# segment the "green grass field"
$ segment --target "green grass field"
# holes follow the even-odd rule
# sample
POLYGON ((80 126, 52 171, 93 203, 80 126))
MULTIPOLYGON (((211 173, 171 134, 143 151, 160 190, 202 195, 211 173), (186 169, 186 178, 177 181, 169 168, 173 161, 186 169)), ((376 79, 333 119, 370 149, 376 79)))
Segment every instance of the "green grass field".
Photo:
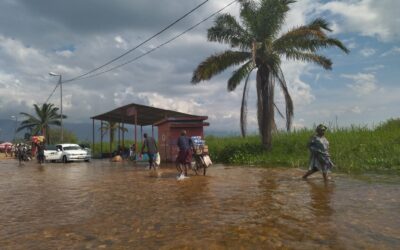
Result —
MULTIPOLYGON (((331 157, 336 166, 335 171, 356 173, 354 172, 382 172, 400 174, 400 119, 392 119, 373 129, 365 127, 352 126, 348 128, 330 129, 326 132, 326 136, 330 143, 330 149, 331 157)), ((309 152, 306 146, 310 138, 315 132, 311 129, 294 130, 291 133, 283 132, 274 133, 272 150, 268 152, 264 151, 261 145, 260 139, 258 135, 253 135, 243 138, 239 136, 233 137, 224 137, 206 136, 206 142, 209 147, 210 155, 214 163, 220 163, 232 165, 270 167, 293 167, 307 169, 309 157, 309 152)), ((108 153, 110 148, 108 142, 103 142, 103 152, 108 153)), ((95 152, 100 152, 100 143, 95 143, 95 152)), ((134 141, 125 141, 125 146, 129 147, 134 141)), ((114 142, 113 150, 117 149, 117 142, 114 142)), ((139 142, 138 149, 142 148, 139 142)))
MULTIPOLYGON (((396 120, 392 119, 373 129, 362 127, 353 126, 348 128, 332 129, 327 131, 326 136, 330 143, 330 149, 331 157, 336 166, 336 171, 347 172, 386 172, 400 174, 400 119, 396 120)), ((308 165, 309 153, 306 145, 310 137, 313 135, 314 131, 310 129, 305 129, 289 132, 279 132, 274 134, 272 151, 266 152, 262 149, 259 137, 256 135, 249 136, 245 138, 239 137, 221 137, 207 136, 206 141, 209 146, 211 158, 215 162, 227 164, 248 165, 256 165, 266 167, 282 166, 285 167, 298 167, 306 169, 308 165)))

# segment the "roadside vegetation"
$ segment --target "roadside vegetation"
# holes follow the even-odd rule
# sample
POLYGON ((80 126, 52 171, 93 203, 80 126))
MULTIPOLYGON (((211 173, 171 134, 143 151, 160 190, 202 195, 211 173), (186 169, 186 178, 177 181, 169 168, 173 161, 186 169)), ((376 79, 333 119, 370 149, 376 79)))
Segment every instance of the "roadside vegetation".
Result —
POLYGON ((240 113, 241 136, 246 137, 247 103, 249 86, 249 78, 254 70, 256 75, 255 87, 257 94, 257 114, 259 133, 264 149, 270 150, 272 145, 272 133, 276 127, 275 120, 275 109, 286 121, 286 129, 290 130, 294 113, 294 105, 281 67, 282 59, 309 62, 328 70, 332 69, 332 60, 321 53, 324 49, 335 47, 347 54, 349 50, 339 40, 328 35, 333 31, 330 27, 328 21, 322 18, 317 18, 305 25, 294 27, 288 31, 282 32, 286 17, 291 5, 297 1, 293 0, 240 0, 239 20, 230 14, 219 14, 216 18, 213 26, 208 29, 207 37, 210 42, 217 42, 229 45, 231 49, 210 56, 200 63, 193 73, 192 83, 196 84, 208 80, 233 66, 237 67, 227 82, 227 91, 234 91, 240 83, 244 82, 242 102, 240 113), (280 112, 276 104, 274 96, 275 85, 279 87, 284 97, 285 103, 285 112, 280 112))
MULTIPOLYGON (((347 172, 386 172, 400 174, 400 119, 391 119, 373 129, 357 126, 352 126, 347 128, 329 129, 326 134, 326 136, 330 143, 330 152, 332 159, 336 166, 336 171, 347 172)), ((278 166, 287 167, 298 167, 306 169, 308 166, 309 153, 307 147, 307 143, 309 139, 314 132, 312 129, 303 129, 290 132, 278 132, 273 135, 273 146, 271 150, 267 152, 263 149, 259 135, 253 135, 243 138, 239 136, 235 137, 221 137, 207 136, 206 141, 209 146, 211 158, 215 162, 234 165, 240 165, 270 167, 278 166)))
MULTIPOLYGON (((364 172, 386 172, 392 174, 400 174, 400 119, 391 119, 373 128, 369 128, 365 126, 353 126, 345 128, 332 128, 328 129, 326 136, 330 143, 330 152, 332 159, 336 166, 334 171, 350 173, 364 172)), ((210 155, 214 163, 255 167, 288 167, 308 169, 309 153, 307 145, 310 138, 314 133, 314 129, 301 129, 290 132, 278 132, 273 134, 273 148, 269 151, 265 151, 259 135, 250 135, 244 138, 241 136, 219 137, 215 136, 206 136, 206 143, 209 147, 210 155)), ((102 152, 106 154, 110 152, 110 143, 105 141, 102 146, 102 152)), ((94 149, 95 157, 100 157, 100 143, 96 143, 94 149)), ((134 142, 131 140, 125 140, 125 147, 129 147, 134 142)), ((114 141, 112 147, 113 150, 117 149, 118 143, 114 141)), ((138 140, 138 148, 140 151, 141 146, 138 140)), ((88 146, 92 146, 90 142, 87 142, 88 146)))

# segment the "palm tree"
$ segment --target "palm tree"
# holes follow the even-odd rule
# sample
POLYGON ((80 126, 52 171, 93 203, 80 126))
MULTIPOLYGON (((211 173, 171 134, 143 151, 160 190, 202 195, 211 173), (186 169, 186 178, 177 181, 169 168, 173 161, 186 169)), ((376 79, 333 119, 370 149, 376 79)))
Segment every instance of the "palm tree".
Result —
MULTIPOLYGON (((40 133, 46 137, 48 144, 50 141, 49 135, 50 125, 61 126, 61 116, 58 112, 59 108, 56 107, 52 104, 45 103, 40 107, 36 104, 33 105, 35 110, 36 116, 27 113, 21 112, 20 114, 28 118, 26 120, 22 121, 17 131, 20 131, 24 129, 28 129, 31 131, 31 135, 38 135, 40 131, 40 133)), ((67 116, 63 115, 63 119, 67 118, 67 116)))
POLYGON ((112 147, 114 140, 115 131, 118 130, 122 131, 124 133, 128 131, 128 129, 123 127, 120 123, 112 122, 106 122, 101 125, 100 129, 103 137, 107 132, 109 132, 110 144, 110 154, 112 151, 112 147))
POLYGON ((290 131, 294 110, 293 103, 281 67, 281 58, 312 62, 328 70, 332 69, 332 61, 325 56, 317 53, 321 49, 334 46, 349 54, 349 50, 337 39, 329 37, 326 33, 332 31, 327 21, 321 18, 317 18, 308 24, 293 28, 282 35, 280 32, 290 5, 297 1, 291 0, 261 0, 257 2, 250 0, 239 0, 241 6, 240 13, 240 24, 231 14, 221 14, 217 16, 214 26, 208 29, 208 40, 227 44, 234 48, 238 50, 230 50, 210 56, 197 67, 193 73, 192 82, 194 84, 207 80, 231 66, 241 65, 238 69, 234 71, 227 84, 228 91, 233 91, 245 79, 242 99, 240 124, 242 135, 246 135, 247 96, 249 87, 248 82, 251 72, 256 69, 257 110, 258 126, 263 145, 266 149, 270 149, 272 142, 272 131, 275 127, 274 108, 274 94, 275 84, 279 85, 285 98, 286 108, 286 129, 290 131))

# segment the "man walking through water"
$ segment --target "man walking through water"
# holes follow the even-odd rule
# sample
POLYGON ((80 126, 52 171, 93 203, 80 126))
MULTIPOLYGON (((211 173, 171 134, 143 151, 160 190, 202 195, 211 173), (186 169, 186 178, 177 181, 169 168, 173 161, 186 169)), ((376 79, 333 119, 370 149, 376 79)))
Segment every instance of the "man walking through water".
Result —
POLYGON ((316 172, 321 171, 323 175, 324 181, 328 181, 327 174, 331 169, 334 165, 330 158, 329 151, 328 153, 329 147, 329 143, 325 136, 325 132, 327 129, 326 125, 321 124, 316 127, 316 134, 313 136, 308 144, 309 149, 311 154, 310 159, 309 169, 302 179, 308 179, 306 178, 316 172))
POLYGON ((147 152, 149 164, 149 169, 151 169, 153 167, 155 171, 155 167, 154 163, 155 157, 158 151, 158 149, 154 138, 147 135, 147 133, 144 133, 144 140, 142 146, 141 152, 143 155, 145 147, 147 150, 147 152))
POLYGON ((186 136, 186 131, 182 130, 177 142, 177 145, 179 149, 179 152, 176 161, 176 166, 179 172, 179 174, 178 179, 182 179, 186 177, 187 177, 187 170, 191 163, 192 157, 192 153, 193 143, 191 139, 186 136))

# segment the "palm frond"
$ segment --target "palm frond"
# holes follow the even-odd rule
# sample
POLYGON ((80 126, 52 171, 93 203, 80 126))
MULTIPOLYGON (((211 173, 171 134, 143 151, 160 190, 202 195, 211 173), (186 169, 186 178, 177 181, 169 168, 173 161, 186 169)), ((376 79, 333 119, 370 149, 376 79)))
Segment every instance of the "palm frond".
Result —
POLYGON ((213 76, 220 73, 226 69, 231 66, 240 64, 252 57, 251 56, 251 53, 247 52, 231 51, 225 51, 225 52, 211 56, 201 63, 193 73, 193 76, 191 82, 194 84, 198 83, 204 80, 209 80, 213 76))
POLYGON ((282 119, 285 119, 285 117, 281 111, 279 109, 275 102, 274 101, 274 106, 277 111, 279 115, 282 119))
POLYGON ((240 11, 240 16, 246 29, 248 33, 253 35, 256 34, 257 24, 257 10, 258 6, 256 2, 251 0, 239 0, 240 6, 241 4, 240 11))
POLYGON ((246 31, 246 30, 241 27, 234 17, 229 14, 222 14, 216 17, 214 26, 208 29, 208 41, 215 41, 228 44, 232 47, 238 47, 242 49, 249 49, 251 45, 251 40, 250 36, 246 31))
POLYGON ((292 99, 289 93, 287 85, 285 79, 284 75, 281 68, 279 66, 278 71, 274 71, 274 74, 278 81, 283 93, 285 99, 286 109, 286 127, 287 131, 290 131, 294 114, 294 107, 292 99))
MULTIPOLYGON (((27 128, 32 130, 34 135, 41 131, 47 130, 46 131, 47 134, 51 125, 61 126, 60 120, 61 116, 58 112, 59 108, 55 107, 54 108, 54 104, 46 103, 40 106, 36 104, 33 105, 35 110, 36 116, 27 113, 21 112, 20 114, 26 117, 27 119, 21 122, 21 124, 17 131, 20 131, 27 128)), ((63 118, 67 118, 67 116, 63 115, 63 118)))
POLYGON ((256 33, 257 35, 257 41, 269 40, 276 36, 280 30, 284 22, 286 15, 289 10, 289 5, 295 1, 270 0, 261 0, 260 5, 257 11, 257 17, 256 15, 257 23, 256 33))
POLYGON ((341 41, 337 39, 329 37, 323 30, 330 30, 327 22, 323 19, 319 18, 307 25, 298 27, 291 30, 284 34, 273 42, 273 47, 278 53, 283 54, 287 51, 295 49, 298 50, 302 50, 305 52, 316 52, 318 49, 332 47, 336 47, 346 53, 349 53, 349 49, 344 46, 341 41))
POLYGON ((228 81, 227 87, 228 91, 232 91, 236 89, 236 88, 244 78, 250 74, 250 73, 255 67, 251 60, 246 63, 241 67, 238 70, 234 71, 232 75, 228 81))
POLYGON ((311 29, 321 29, 331 32, 334 31, 329 27, 330 25, 327 20, 326 20, 322 18, 317 18, 310 22, 311 23, 307 26, 311 29))
POLYGON ((311 62, 321 66, 325 69, 330 70, 332 69, 332 61, 328 58, 322 55, 320 55, 313 53, 306 53, 298 51, 287 51, 286 54, 285 53, 287 59, 291 59, 298 60, 306 62, 311 62))

